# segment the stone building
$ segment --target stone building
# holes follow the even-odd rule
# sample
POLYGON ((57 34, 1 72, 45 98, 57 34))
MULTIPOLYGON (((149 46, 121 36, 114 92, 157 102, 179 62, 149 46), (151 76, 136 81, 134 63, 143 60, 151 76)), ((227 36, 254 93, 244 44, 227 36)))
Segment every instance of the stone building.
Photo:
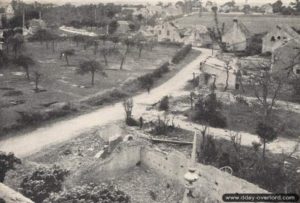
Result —
POLYGON ((233 21, 233 25, 222 37, 223 42, 226 44, 226 47, 228 51, 245 51, 250 43, 251 41, 252 34, 251 33, 243 23, 238 21, 239 20, 235 19, 233 21))
POLYGON ((278 48, 279 47, 283 45, 287 42, 293 39, 300 39, 300 35, 288 25, 277 25, 274 29, 269 32, 263 37, 263 41, 262 52, 264 53, 268 52, 272 52, 278 48))

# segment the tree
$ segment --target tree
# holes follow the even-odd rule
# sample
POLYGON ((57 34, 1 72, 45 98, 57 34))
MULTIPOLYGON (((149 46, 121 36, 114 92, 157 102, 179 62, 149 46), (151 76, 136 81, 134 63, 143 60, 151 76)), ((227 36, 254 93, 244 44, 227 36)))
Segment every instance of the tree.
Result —
POLYGON ((75 55, 75 50, 73 49, 69 49, 62 51, 60 54, 60 59, 62 59, 62 57, 65 57, 65 59, 68 67, 69 65, 69 57, 75 55))
POLYGON ((295 2, 291 2, 291 6, 292 6, 296 13, 297 14, 299 15, 300 13, 300 1, 299 0, 295 0, 295 2))
POLYGON ((65 179, 65 178, 69 173, 69 171, 62 169, 57 166, 55 166, 51 168, 40 168, 35 171, 30 175, 25 177, 21 183, 20 185, 21 189, 21 193, 35 202, 42 202, 47 198, 48 198, 51 193, 61 191, 62 187, 62 183, 65 179))
POLYGON ((227 126, 227 122, 225 117, 221 114, 222 104, 221 102, 217 100, 216 94, 213 92, 208 95, 209 96, 203 97, 199 97, 198 101, 196 102, 194 110, 192 113, 192 120, 207 123, 211 126, 214 127, 218 127, 223 128, 227 126))
POLYGON ((274 14, 275 13, 281 13, 283 5, 283 4, 281 0, 277 0, 276 2, 272 4, 274 14))
POLYGON ((62 191, 58 193, 55 193, 51 194, 49 198, 44 201, 44 203, 52 203, 73 202, 85 202, 89 203, 96 202, 111 203, 115 202, 130 203, 130 197, 120 190, 115 186, 103 183, 100 185, 95 185, 93 184, 78 186, 66 191, 62 191))
POLYGON ((123 39, 123 42, 126 46, 125 51, 121 52, 123 51, 119 52, 121 53, 121 59, 120 70, 122 70, 128 53, 129 53, 130 49, 131 46, 135 44, 134 43, 133 39, 126 37, 127 38, 123 39))
POLYGON ((20 66, 25 70, 27 79, 30 80, 29 67, 30 66, 35 64, 35 62, 31 57, 23 55, 20 55, 15 61, 15 63, 19 66, 20 66))
POLYGON ((148 93, 150 93, 150 91, 154 83, 153 79, 150 74, 147 74, 141 77, 139 77, 139 82, 140 80, 141 87, 147 89, 148 93))
POLYGON ((214 14, 215 28, 211 29, 209 29, 209 32, 210 36, 214 42, 215 41, 218 44, 222 51, 226 51, 226 45, 223 43, 222 38, 222 37, 224 33, 225 24, 223 22, 222 29, 220 29, 219 21, 218 16, 218 7, 213 5, 212 10, 214 14))
POLYGON ((113 20, 113 21, 109 23, 108 30, 108 34, 110 35, 114 34, 117 30, 117 29, 119 26, 118 22, 115 20, 113 20))
POLYGON ((257 135, 259 136, 262 141, 263 145, 263 149, 262 158, 265 159, 265 157, 266 143, 271 142, 277 138, 277 134, 273 128, 273 127, 267 125, 267 124, 261 122, 259 123, 258 124, 256 130, 257 135))
POLYGON ((91 81, 91 85, 94 86, 94 77, 96 72, 99 71, 102 75, 106 77, 107 76, 102 65, 103 64, 101 64, 95 60, 86 60, 81 62, 78 71, 78 73, 84 75, 82 74, 91 73, 92 77, 91 81))
POLYGON ((127 99, 125 99, 123 103, 123 105, 126 115, 126 120, 130 119, 131 117, 132 119, 133 102, 133 99, 131 98, 127 99))
POLYGON ((107 57, 117 49, 113 47, 111 47, 105 46, 107 47, 102 47, 100 50, 100 52, 103 56, 105 63, 106 66, 108 66, 108 61, 107 57))
POLYGON ((15 156, 13 153, 9 153, 7 154, 3 152, 0 151, 0 182, 2 183, 4 182, 6 173, 10 170, 16 169, 15 168, 15 164, 21 164, 21 160, 16 157, 15 156))
POLYGON ((82 35, 76 35, 72 37, 72 39, 76 44, 77 48, 79 45, 79 43, 83 43, 85 41, 85 37, 82 35))
POLYGON ((10 42, 12 46, 12 51, 13 49, 15 59, 16 59, 18 55, 21 51, 21 49, 23 46, 24 42, 24 38, 22 34, 18 33, 16 34, 12 37, 10 42))

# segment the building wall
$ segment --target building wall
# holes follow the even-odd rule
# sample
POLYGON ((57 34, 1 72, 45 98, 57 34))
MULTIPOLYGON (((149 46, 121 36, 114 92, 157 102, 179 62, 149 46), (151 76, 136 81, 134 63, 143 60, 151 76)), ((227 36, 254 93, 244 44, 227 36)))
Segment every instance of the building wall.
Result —
MULTIPOLYGON (((219 67, 217 68, 207 64, 205 64, 202 69, 202 72, 205 73, 216 76, 216 86, 218 89, 222 89, 224 88, 226 84, 227 74, 225 69, 221 67, 219 67)), ((228 89, 235 89, 237 81, 236 80, 236 74, 231 70, 229 71, 228 84, 228 89)), ((210 78, 207 85, 212 85, 214 81, 214 79, 215 78, 211 77, 210 78)))
POLYGON ((174 180, 184 183, 183 175, 187 172, 188 166, 188 160, 182 153, 178 152, 172 152, 168 154, 166 154, 158 150, 157 150, 150 148, 146 147, 142 149, 141 154, 141 164, 145 166, 155 170, 155 171, 164 175, 174 180))
POLYGON ((235 22, 231 30, 228 31, 222 38, 223 42, 226 43, 227 49, 230 51, 245 51, 247 47, 247 38, 240 28, 238 26, 235 22))
POLYGON ((183 40, 180 36, 178 29, 173 26, 169 23, 164 23, 160 25, 157 25, 154 29, 155 35, 157 35, 157 38, 159 42, 168 40, 172 42, 179 42, 179 43, 183 42, 183 40))
POLYGON ((272 68, 272 70, 275 74, 276 72, 283 73, 288 73, 288 71, 292 71, 296 74, 299 75, 300 75, 299 71, 296 70, 300 69, 299 65, 300 63, 300 56, 299 56, 297 51, 295 51, 296 48, 300 49, 300 44, 292 41, 285 46, 283 46, 275 50, 272 56, 273 63, 272 68))
POLYGON ((281 30, 277 29, 270 32, 263 38, 263 42, 262 53, 269 52, 274 52, 274 50, 281 46, 287 41, 291 40, 293 38, 285 32, 281 30))

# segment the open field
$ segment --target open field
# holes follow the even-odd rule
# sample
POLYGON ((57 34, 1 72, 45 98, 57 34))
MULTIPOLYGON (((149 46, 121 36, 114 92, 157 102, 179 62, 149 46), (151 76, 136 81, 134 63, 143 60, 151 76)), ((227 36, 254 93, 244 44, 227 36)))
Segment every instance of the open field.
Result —
MULTIPOLYGON (((296 28, 300 30, 300 24, 299 17, 295 16, 289 16, 267 15, 246 15, 226 14, 219 14, 219 18, 220 24, 225 23, 225 30, 228 30, 233 24, 233 19, 237 17, 239 21, 243 22, 250 31, 254 33, 261 33, 269 31, 273 28, 278 24, 287 24, 296 28)), ((197 25, 203 25, 209 27, 215 26, 214 20, 213 13, 204 13, 200 18, 198 14, 181 18, 175 21, 177 25, 184 27, 188 27, 197 25)))
POLYGON ((12 64, 8 67, 0 70, 1 77, 0 84, 0 96, 1 113, 0 126, 7 128, 16 124, 19 117, 18 111, 27 112, 44 109, 52 104, 62 102, 69 102, 76 101, 94 94, 120 85, 129 80, 148 73, 152 71, 164 62, 168 61, 179 48, 172 46, 170 47, 157 45, 152 51, 144 49, 141 58, 138 57, 138 50, 135 48, 131 48, 124 65, 123 70, 119 70, 121 58, 120 54, 116 53, 108 56, 108 66, 104 68, 108 77, 103 77, 100 73, 96 73, 95 78, 95 87, 90 86, 91 74, 81 75, 77 74, 76 71, 79 65, 80 61, 88 58, 96 60, 104 64, 104 58, 100 53, 94 54, 93 46, 85 51, 81 44, 77 47, 74 43, 66 41, 57 44, 54 54, 51 49, 46 49, 45 44, 35 43, 27 43, 25 49, 26 53, 35 59, 36 64, 30 68, 31 82, 27 80, 23 69, 12 64), (42 75, 40 83, 40 89, 45 90, 38 93, 34 92, 33 71, 38 70, 42 75), (65 60, 59 58, 59 52, 66 49, 75 49, 75 55, 69 57, 70 65, 67 66, 65 60))

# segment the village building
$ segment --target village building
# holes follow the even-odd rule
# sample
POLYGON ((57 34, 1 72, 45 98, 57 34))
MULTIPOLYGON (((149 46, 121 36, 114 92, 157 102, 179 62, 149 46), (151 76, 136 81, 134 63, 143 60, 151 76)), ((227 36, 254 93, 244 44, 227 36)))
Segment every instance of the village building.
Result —
POLYGON ((117 30, 114 32, 117 34, 125 34, 129 32, 130 30, 130 25, 129 27, 130 23, 128 21, 124 21, 121 20, 117 21, 118 25, 117 30))
POLYGON ((212 44, 212 40, 208 31, 207 27, 202 25, 198 25, 191 28, 188 28, 186 32, 183 34, 185 35, 184 39, 184 43, 187 44, 192 44, 193 46, 200 47, 207 47, 212 44))
POLYGON ((243 23, 238 21, 239 20, 235 19, 233 21, 233 26, 222 36, 222 40, 226 45, 226 47, 228 51, 246 51, 247 48, 251 41, 252 35, 251 33, 243 23))
POLYGON ((184 41, 184 37, 185 29, 181 29, 171 22, 164 22, 158 25, 153 28, 153 34, 155 34, 157 36, 157 40, 160 42, 166 41, 178 43, 183 43, 184 41))
POLYGON ((273 14, 273 6, 270 4, 264 4, 261 8, 261 9, 264 15, 265 13, 266 15, 269 14, 273 14))
POLYGON ((298 33, 289 26, 287 25, 277 25, 273 30, 266 34, 263 38, 262 52, 264 53, 269 52, 273 53, 272 52, 287 42, 293 39, 300 39, 300 37, 298 33))
POLYGON ((28 30, 30 34, 34 34, 38 32, 38 30, 45 29, 46 29, 46 24, 43 20, 39 19, 33 19, 29 21, 29 28, 28 30))
POLYGON ((298 39, 293 39, 287 42, 286 42, 281 46, 274 50, 272 54, 272 72, 281 74, 284 73, 291 75, 295 75, 300 76, 300 54, 299 56, 300 50, 300 40, 298 39))
MULTIPOLYGON (((211 86, 215 83, 216 88, 218 89, 222 89, 226 86, 227 76, 227 68, 226 70, 227 65, 225 62, 214 58, 208 58, 204 64, 200 64, 200 70, 201 72, 200 77, 200 81, 203 81, 203 84, 211 86)), ((228 66, 228 89, 239 89, 239 85, 237 81, 237 77, 238 67, 236 64, 236 61, 231 61, 228 66)))
POLYGON ((204 7, 207 12, 212 12, 212 8, 217 5, 216 4, 216 3, 211 2, 213 1, 207 1, 205 5, 205 7, 204 7))

